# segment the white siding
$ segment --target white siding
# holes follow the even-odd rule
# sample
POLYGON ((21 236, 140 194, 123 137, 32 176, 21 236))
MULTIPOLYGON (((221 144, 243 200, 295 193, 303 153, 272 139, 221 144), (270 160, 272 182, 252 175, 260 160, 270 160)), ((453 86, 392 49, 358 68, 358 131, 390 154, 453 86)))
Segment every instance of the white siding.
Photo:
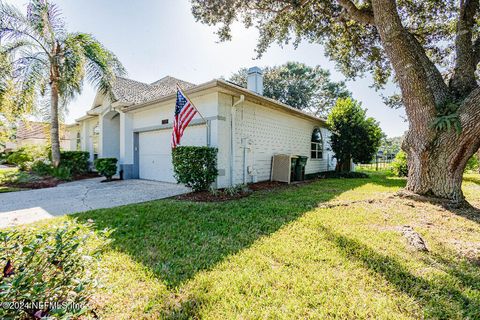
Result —
POLYGON ((297 117, 285 112, 276 110, 246 101, 235 110, 235 167, 234 184, 244 183, 244 144, 248 147, 246 154, 247 169, 246 182, 263 181, 270 179, 271 159, 274 154, 291 154, 307 156, 306 174, 332 170, 332 163, 327 160, 333 156, 328 150, 329 131, 321 127, 324 141, 324 148, 323 159, 310 159, 311 136, 313 129, 320 126, 320 122, 297 117))
MULTIPOLYGON (((220 174, 217 180, 217 186, 224 187, 228 185, 229 177, 227 176, 229 159, 228 155, 229 141, 229 136, 225 137, 225 132, 229 132, 224 115, 226 111, 226 106, 219 106, 219 93, 215 92, 197 95, 194 94, 189 97, 192 101, 203 117, 209 121, 210 129, 210 146, 217 147, 219 151, 217 165, 220 174)), ((168 119, 169 124, 173 123, 175 100, 173 100, 161 103, 133 112, 133 131, 142 131, 143 129, 158 126, 162 124, 162 120, 168 119)), ((203 125, 200 126, 191 126, 187 127, 182 138, 182 145, 207 145, 207 127, 203 125)), ((147 167, 145 162, 142 165, 142 159, 140 159, 144 174, 147 167)), ((171 129, 165 129, 161 131, 167 131, 169 138, 171 133, 171 129)), ((166 147, 170 149, 170 138, 168 139, 166 147)), ((194 119, 201 120, 201 116, 197 114, 194 119)), ((165 143, 163 138, 161 143, 165 143)), ((140 176, 145 176, 142 172, 140 176)), ((142 153, 139 157, 142 158, 142 153)))

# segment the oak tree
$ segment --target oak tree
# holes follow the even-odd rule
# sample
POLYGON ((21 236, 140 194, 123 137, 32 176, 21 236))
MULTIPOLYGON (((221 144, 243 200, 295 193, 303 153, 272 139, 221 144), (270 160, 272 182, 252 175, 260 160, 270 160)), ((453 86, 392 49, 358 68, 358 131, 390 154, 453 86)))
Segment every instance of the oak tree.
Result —
POLYGON ((461 188, 463 174, 467 161, 480 148, 480 88, 476 78, 480 57, 480 19, 479 0, 251 0, 192 0, 192 11, 197 20, 210 25, 220 25, 218 32, 221 40, 231 39, 231 25, 240 19, 247 27, 256 26, 260 33, 257 50, 260 55, 273 43, 287 43, 293 40, 296 45, 303 39, 323 45, 327 56, 336 62, 338 67, 347 77, 352 78, 372 72, 376 87, 382 87, 392 76, 401 90, 402 100, 409 122, 409 129, 404 141, 403 148, 408 155, 409 176, 406 188, 415 193, 446 198, 459 202, 464 200, 461 188))

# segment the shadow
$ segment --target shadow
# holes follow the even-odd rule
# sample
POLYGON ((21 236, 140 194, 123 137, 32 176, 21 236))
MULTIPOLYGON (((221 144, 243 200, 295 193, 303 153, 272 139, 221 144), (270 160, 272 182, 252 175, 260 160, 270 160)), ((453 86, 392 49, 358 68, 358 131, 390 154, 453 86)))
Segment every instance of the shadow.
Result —
MULTIPOLYGON (((471 297, 467 296, 457 288, 458 282, 441 275, 432 276, 428 279, 414 275, 402 264, 395 259, 379 253, 358 241, 337 233, 322 225, 320 229, 325 235, 328 240, 335 244, 339 251, 347 258, 359 261, 367 269, 376 273, 385 279, 398 290, 406 294, 423 306, 424 318, 447 319, 457 318, 480 319, 480 301, 473 291, 471 297)), ((472 290, 478 290, 479 276, 470 271, 475 267, 471 265, 460 270, 455 264, 437 258, 436 263, 459 282, 465 292, 472 290)), ((468 264, 468 262, 463 262, 459 265, 468 264)))
POLYGON ((94 220, 96 229, 113 228, 111 248, 128 254, 134 259, 147 267, 170 288, 177 287, 194 276, 197 272, 209 269, 227 257, 247 248, 258 239, 273 233, 288 223, 295 220, 321 203, 329 200, 344 192, 372 182, 370 178, 363 179, 325 179, 299 186, 294 185, 278 190, 256 192, 249 197, 238 200, 220 203, 197 203, 168 199, 104 210, 98 210, 75 214, 79 221, 94 220))

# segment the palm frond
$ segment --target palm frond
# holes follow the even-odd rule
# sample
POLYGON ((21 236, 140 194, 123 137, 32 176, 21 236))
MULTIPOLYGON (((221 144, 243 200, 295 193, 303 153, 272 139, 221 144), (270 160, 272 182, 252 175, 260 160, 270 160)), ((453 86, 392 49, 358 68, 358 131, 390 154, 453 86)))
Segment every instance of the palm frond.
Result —
POLYGON ((95 86, 100 91, 107 94, 111 94, 112 88, 117 76, 122 76, 126 74, 125 69, 116 56, 112 52, 107 49, 90 34, 76 33, 71 35, 67 38, 72 47, 81 47, 86 60, 86 63, 85 67, 87 80, 95 86))
POLYGON ((38 34, 40 34, 52 47, 56 40, 63 37, 66 34, 64 21, 61 16, 61 12, 58 6, 46 0, 31 0, 27 8, 27 18, 30 24, 38 34))
POLYGON ((43 37, 39 36, 25 15, 24 15, 15 7, 0 0, 0 42, 21 41, 30 41, 36 44, 39 48, 47 53, 50 52, 49 46, 43 37))

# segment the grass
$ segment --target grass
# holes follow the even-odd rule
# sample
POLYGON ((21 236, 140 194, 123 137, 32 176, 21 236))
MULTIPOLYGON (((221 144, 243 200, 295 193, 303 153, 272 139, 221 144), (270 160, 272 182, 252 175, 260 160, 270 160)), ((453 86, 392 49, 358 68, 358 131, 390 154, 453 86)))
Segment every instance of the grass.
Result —
MULTIPOLYGON (((110 209, 97 210, 37 223, 41 227, 59 223, 65 219, 77 218, 79 223, 92 219, 98 229, 113 228, 112 242, 103 256, 101 278, 104 286, 94 297, 95 312, 103 319, 320 319, 347 318, 416 319, 420 318, 449 319, 480 318, 480 209, 446 209, 434 204, 392 197, 390 196, 405 185, 405 180, 374 172, 366 179, 328 179, 301 186, 293 186, 282 190, 258 192, 247 198, 223 203, 194 203, 168 199, 110 209), (423 236, 429 249, 426 253, 412 250, 400 232, 403 225, 410 225, 423 236)), ((465 194, 472 205, 480 208, 480 176, 472 174, 465 176, 465 194)))
POLYGON ((19 172, 17 168, 0 168, 0 193, 2 193, 18 191, 24 190, 24 189, 5 186, 5 183, 10 180, 11 176, 18 173, 19 172))

